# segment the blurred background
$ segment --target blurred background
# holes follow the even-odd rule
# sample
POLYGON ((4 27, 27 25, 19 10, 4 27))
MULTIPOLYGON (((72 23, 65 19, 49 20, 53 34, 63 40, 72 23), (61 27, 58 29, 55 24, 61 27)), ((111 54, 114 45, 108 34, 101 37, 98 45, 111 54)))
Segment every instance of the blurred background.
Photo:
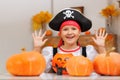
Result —
MULTIPOLYGON (((83 6, 84 8, 84 15, 90 19, 92 20, 93 26, 92 24, 92 29, 90 30, 94 35, 94 31, 101 27, 106 27, 106 19, 102 16, 100 15, 100 11, 108 5, 111 4, 115 4, 118 9, 119 9, 119 5, 118 0, 80 0, 0 0, 1 1, 0 4, 0 73, 5 72, 6 72, 6 60, 12 55, 21 53, 21 48, 25 47, 27 51, 31 51, 33 48, 33 42, 32 35, 31 35, 33 31, 32 28, 32 18, 33 16, 41 11, 46 11, 50 12, 53 16, 57 14, 61 9, 68 7, 78 7, 83 6)), ((118 52, 120 52, 120 30, 120 23, 119 25, 120 20, 120 16, 119 16, 112 18, 112 25, 111 29, 113 33, 117 35, 117 40, 118 52)), ((52 36, 56 36, 57 34, 55 33, 58 33, 54 31, 52 36)), ((46 27, 47 25, 46 29, 50 29, 47 23, 46 27)))

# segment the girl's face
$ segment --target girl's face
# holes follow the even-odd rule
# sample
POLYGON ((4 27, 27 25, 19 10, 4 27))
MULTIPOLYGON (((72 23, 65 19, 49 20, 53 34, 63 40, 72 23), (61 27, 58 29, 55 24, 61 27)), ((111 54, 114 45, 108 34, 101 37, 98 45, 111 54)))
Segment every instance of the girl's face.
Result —
POLYGON ((79 38, 80 33, 81 31, 76 27, 72 25, 67 25, 65 26, 61 29, 60 34, 61 37, 64 42, 64 46, 66 44, 70 44, 68 45, 72 44, 76 44, 79 38))

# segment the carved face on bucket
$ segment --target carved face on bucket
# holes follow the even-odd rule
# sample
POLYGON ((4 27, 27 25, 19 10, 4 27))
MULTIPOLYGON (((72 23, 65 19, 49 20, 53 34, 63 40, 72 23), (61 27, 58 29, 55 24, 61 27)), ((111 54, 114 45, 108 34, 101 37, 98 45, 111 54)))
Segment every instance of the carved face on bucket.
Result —
POLYGON ((71 53, 65 54, 57 53, 54 57, 52 61, 52 67, 55 72, 59 74, 67 74, 66 67, 66 63, 68 59, 69 61, 69 58, 73 56, 71 53))

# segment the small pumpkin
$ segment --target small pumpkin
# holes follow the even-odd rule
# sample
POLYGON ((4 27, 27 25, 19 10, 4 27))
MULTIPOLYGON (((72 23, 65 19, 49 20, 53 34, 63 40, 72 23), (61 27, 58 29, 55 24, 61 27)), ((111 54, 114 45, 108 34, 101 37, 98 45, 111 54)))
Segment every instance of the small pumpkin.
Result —
POLYGON ((91 74, 93 71, 93 65, 91 61, 87 58, 83 56, 74 56, 72 57, 68 60, 66 65, 66 69, 69 75, 74 76, 87 76, 91 75, 91 74))
POLYGON ((55 72, 60 75, 64 74, 68 74, 66 70, 66 64, 69 59, 69 58, 73 56, 71 53, 64 54, 60 53, 55 53, 57 54, 53 57, 52 62, 52 67, 55 72))
POLYGON ((41 74, 45 69, 46 65, 45 59, 44 59, 43 55, 38 52, 34 51, 28 51, 30 52, 24 51, 23 51, 19 54, 15 54, 8 58, 7 62, 6 63, 6 67, 7 71, 13 75, 18 76, 37 76, 41 74))
POLYGON ((94 70, 99 74, 103 75, 116 76, 120 76, 120 54, 116 52, 111 51, 113 52, 108 51, 106 54, 102 53, 104 54, 100 54, 96 56, 93 63, 94 67, 94 70))
POLYGON ((47 30, 46 32, 46 36, 52 36, 52 30, 47 30))
POLYGON ((85 34, 86 35, 90 35, 92 33, 90 31, 86 31, 85 34))

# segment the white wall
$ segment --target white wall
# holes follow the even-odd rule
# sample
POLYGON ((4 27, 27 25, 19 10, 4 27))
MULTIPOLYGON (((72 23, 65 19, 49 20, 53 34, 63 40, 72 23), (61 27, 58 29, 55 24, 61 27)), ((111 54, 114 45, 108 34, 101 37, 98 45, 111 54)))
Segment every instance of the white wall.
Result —
POLYGON ((6 61, 11 55, 16 53, 20 53, 20 49, 23 47, 25 47, 28 51, 32 50, 32 46, 33 46, 32 42, 32 38, 31 33, 32 35, 32 29, 31 20, 32 16, 38 13, 42 10, 46 11, 48 11, 46 10, 51 11, 51 1, 49 0, 1 0, 0 5, 0 73, 6 71, 5 67, 6 61))

